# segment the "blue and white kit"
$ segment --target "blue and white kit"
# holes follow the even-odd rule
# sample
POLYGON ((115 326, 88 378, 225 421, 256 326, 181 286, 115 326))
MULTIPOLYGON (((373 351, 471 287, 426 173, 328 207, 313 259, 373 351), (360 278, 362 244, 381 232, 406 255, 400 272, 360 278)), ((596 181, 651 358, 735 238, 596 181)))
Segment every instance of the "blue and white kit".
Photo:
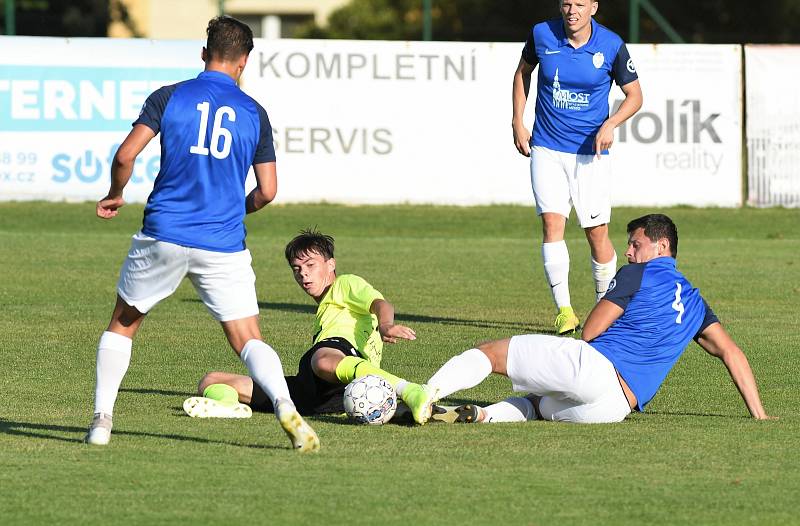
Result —
POLYGON ((625 44, 617 34, 595 21, 591 21, 592 34, 587 43, 577 49, 573 48, 567 39, 562 20, 558 18, 537 24, 532 27, 522 52, 522 58, 533 67, 538 66, 536 112, 530 145, 543 147, 560 152, 587 155, 593 154, 593 140, 601 125, 609 116, 608 98, 612 81, 622 86, 639 79, 625 44))
POLYGON ((196 78, 160 88, 148 97, 135 124, 144 124, 157 133, 161 132, 161 167, 145 209, 142 233, 155 239, 189 247, 221 252, 235 252, 245 249, 245 179, 251 165, 275 161, 271 127, 266 111, 254 100, 240 89, 231 77, 221 72, 205 71, 196 78))
POLYGON ((596 350, 608 358, 636 396, 640 412, 654 396, 669 372, 692 339, 697 338, 704 329, 719 320, 698 291, 676 268, 676 259, 669 257, 659 257, 646 263, 626 265, 619 270, 603 299, 618 305, 625 311, 608 329, 589 343, 596 350))

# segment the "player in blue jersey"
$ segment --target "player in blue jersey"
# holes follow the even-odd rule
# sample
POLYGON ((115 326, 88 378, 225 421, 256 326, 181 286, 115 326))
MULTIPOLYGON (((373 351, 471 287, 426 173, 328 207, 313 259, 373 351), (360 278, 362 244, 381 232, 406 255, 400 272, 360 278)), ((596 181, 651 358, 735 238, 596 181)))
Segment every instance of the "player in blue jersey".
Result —
POLYGON ((608 224, 611 218, 609 147, 613 144, 613 130, 642 107, 642 95, 635 68, 624 43, 619 36, 593 20, 599 2, 588 0, 559 0, 561 17, 534 25, 528 35, 513 81, 513 114, 512 123, 514 142, 519 153, 530 157, 531 180, 538 214, 542 217, 543 232, 542 255, 545 272, 558 312, 554 325, 558 334, 573 332, 579 327, 579 320, 572 307, 568 283, 570 260, 564 238, 565 224, 573 206, 590 246, 592 267, 597 300, 602 297, 616 269, 616 254, 608 236, 608 224), (531 75, 538 64, 537 93, 533 134, 524 126, 523 115, 530 87, 531 75), (612 81, 620 86, 626 98, 613 115, 609 116, 608 98, 612 81))
POLYGON ((746 356, 729 336, 698 291, 676 268, 678 237, 676 226, 666 215, 651 214, 628 223, 629 240, 626 254, 629 264, 621 268, 609 285, 608 291, 589 314, 583 332, 583 340, 543 335, 525 335, 485 343, 450 359, 427 383, 440 398, 478 384, 492 372, 508 376, 516 391, 528 392, 530 396, 511 398, 485 408, 470 403, 454 408, 435 408, 435 420, 469 422, 514 422, 538 419, 583 423, 606 423, 622 421, 632 410, 642 411, 655 395, 668 373, 693 338, 707 352, 723 361, 752 416, 758 419, 769 418, 762 406, 755 380, 746 356))
POLYGON ((129 180, 137 156, 156 135, 161 133, 161 167, 145 208, 142 229, 133 236, 130 250, 120 272, 116 303, 110 323, 98 343, 94 417, 85 442, 103 446, 110 441, 113 409, 120 385, 130 363, 132 340, 148 311, 176 290, 187 275, 209 311, 221 324, 228 341, 275 407, 276 416, 295 448, 302 452, 319 450, 318 436, 299 414, 292 402, 277 353, 261 339, 251 256, 245 245, 244 215, 259 210, 274 199, 277 187, 276 168, 271 126, 265 110, 236 86, 253 46, 252 32, 243 22, 223 15, 208 22, 207 43, 201 52, 206 69, 196 78, 160 88, 148 97, 132 129, 114 156, 109 194, 97 203, 96 214, 105 220, 115 217, 124 204, 123 189, 129 180), (245 194, 245 180, 252 165, 257 185, 249 194, 245 194))

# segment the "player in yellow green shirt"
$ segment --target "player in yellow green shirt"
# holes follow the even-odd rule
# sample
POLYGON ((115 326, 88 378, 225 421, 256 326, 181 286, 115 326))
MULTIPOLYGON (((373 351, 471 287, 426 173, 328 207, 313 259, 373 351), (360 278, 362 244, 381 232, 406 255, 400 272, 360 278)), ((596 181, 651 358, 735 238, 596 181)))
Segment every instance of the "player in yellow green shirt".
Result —
MULTIPOLYGON (((350 274, 337 276, 334 254, 334 239, 315 230, 304 230, 287 245, 285 255, 298 285, 318 303, 313 330, 313 345, 300 359, 298 375, 286 377, 291 396, 301 414, 310 414, 343 412, 343 388, 354 379, 370 374, 377 375, 387 380, 410 409, 415 422, 423 425, 430 417, 432 395, 425 386, 409 382, 380 369, 383 342, 394 343, 399 339, 413 340, 417 337, 412 329, 394 322, 394 306, 361 277, 350 274)), ((247 417, 251 408, 271 412, 270 399, 250 377, 226 372, 210 372, 201 379, 197 391, 204 396, 188 398, 183 406, 189 416, 208 417, 247 417)))

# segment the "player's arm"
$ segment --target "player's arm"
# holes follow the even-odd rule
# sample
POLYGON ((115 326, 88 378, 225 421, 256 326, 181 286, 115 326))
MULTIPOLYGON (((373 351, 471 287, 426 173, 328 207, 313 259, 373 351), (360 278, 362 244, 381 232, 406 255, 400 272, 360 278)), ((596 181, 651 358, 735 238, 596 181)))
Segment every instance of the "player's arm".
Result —
POLYGON ((528 63, 524 57, 521 57, 514 75, 512 94, 512 126, 514 142, 515 146, 519 153, 526 156, 530 156, 529 144, 531 133, 525 126, 523 120, 523 116, 530 88, 531 76, 535 66, 528 63))
POLYGON ((705 351, 721 360, 727 369, 734 383, 742 397, 751 415, 757 419, 769 419, 778 418, 767 415, 762 405, 755 379, 748 361, 745 355, 724 329, 718 321, 708 326, 697 336, 696 341, 705 351))
POLYGON ((613 323, 617 319, 622 315, 624 311, 621 307, 614 303, 605 299, 601 299, 592 310, 585 321, 582 333, 582 340, 589 342, 607 330, 613 323))
POLYGON ((154 131, 145 124, 136 124, 117 150, 111 164, 111 184, 107 195, 96 204, 96 213, 99 218, 108 219, 115 217, 118 213, 118 209, 124 205, 123 191, 131 177, 135 162, 137 157, 155 135, 154 131))
POLYGON ((603 123, 595 137, 594 150, 598 158, 603 150, 608 150, 613 143, 614 137, 614 129, 631 117, 641 108, 643 100, 642 91, 638 80, 635 80, 621 87, 624 94, 625 98, 618 108, 618 110, 603 123))
POLYGON ((245 202, 246 206, 246 213, 249 214, 259 210, 275 199, 277 191, 277 182, 276 161, 254 164, 253 167, 256 180, 256 186, 248 195, 245 202))
POLYGON ((408 327, 394 323, 394 315, 395 311, 393 305, 384 299, 375 299, 370 306, 370 312, 376 316, 378 320, 378 329, 384 342, 392 343, 396 343, 398 338, 409 340, 415 340, 416 336, 415 331, 408 327))
POLYGON ((611 147, 614 139, 613 135, 614 129, 632 116, 641 108, 643 100, 642 92, 635 66, 624 43, 618 49, 611 70, 611 75, 614 81, 620 86, 625 98, 615 113, 606 120, 596 134, 593 146, 595 153, 599 157, 603 151, 611 147))

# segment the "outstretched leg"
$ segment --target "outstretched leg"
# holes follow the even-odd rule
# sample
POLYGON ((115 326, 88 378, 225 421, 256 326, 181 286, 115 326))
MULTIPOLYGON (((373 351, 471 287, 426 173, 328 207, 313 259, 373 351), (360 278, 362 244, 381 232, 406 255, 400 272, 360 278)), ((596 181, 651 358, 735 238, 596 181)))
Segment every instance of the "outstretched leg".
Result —
POLYGON ((231 346, 245 364, 252 378, 268 396, 275 409, 275 414, 280 424, 291 440, 294 448, 301 452, 314 452, 320 449, 319 439, 313 429, 303 420, 292 401, 279 357, 272 347, 262 341, 256 315, 245 318, 220 322, 231 346))
POLYGON ((129 366, 132 348, 132 340, 141 324, 145 315, 118 297, 108 328, 101 336, 97 347, 94 416, 88 433, 84 439, 86 443, 94 445, 104 445, 109 444, 112 426, 112 418, 114 407, 121 383, 129 366))

